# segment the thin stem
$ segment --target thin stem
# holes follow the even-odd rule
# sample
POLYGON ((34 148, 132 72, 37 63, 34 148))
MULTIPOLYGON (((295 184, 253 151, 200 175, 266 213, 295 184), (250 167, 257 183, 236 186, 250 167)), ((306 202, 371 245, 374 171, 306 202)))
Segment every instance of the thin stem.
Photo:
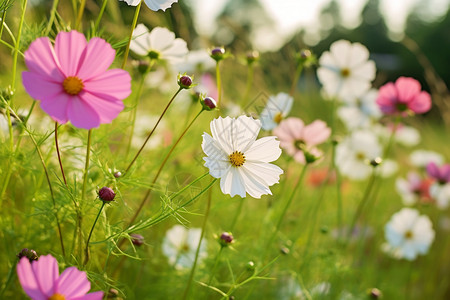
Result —
POLYGON ((198 244, 196 251, 194 262, 193 266, 192 266, 190 275, 188 281, 188 283, 183 295, 183 300, 187 299, 189 294, 190 289, 193 279, 197 263, 203 237, 204 237, 206 225, 210 210, 212 194, 210 189, 210 192, 208 196, 207 206, 205 214, 201 231, 201 235, 198 244))
POLYGON ((81 0, 81 3, 79 8, 75 25, 75 29, 80 30, 81 26, 81 23, 84 12, 86 1, 87 0, 81 0))
POLYGON ((86 152, 86 156, 84 172, 83 181, 81 198, 83 202, 84 198, 85 200, 86 182, 87 184, 88 171, 90 160, 90 156, 91 138, 92 130, 91 128, 88 132, 88 136, 86 152))
MULTIPOLYGON (((15 43, 15 47, 13 57, 12 78, 11 89, 15 90, 16 77, 17 69, 17 63, 19 50, 22 31, 24 21, 25 17, 25 13, 27 5, 28 0, 24 0, 23 3, 22 8, 22 12, 19 24, 17 37, 15 43)), ((11 101, 12 103, 12 98, 11 101)))
POLYGON ((216 81, 218 97, 217 102, 217 106, 218 112, 219 112, 221 105, 222 94, 221 81, 221 76, 220 72, 219 61, 217 61, 216 64, 216 81))
POLYGON ((90 257, 89 252, 89 243, 94 229, 100 215, 105 205, 105 203, 106 202, 102 201, 102 205, 99 211, 93 224, 87 239, 86 243, 85 252, 85 257, 84 264, 85 266, 88 262, 90 257))
POLYGON ((215 272, 223 250, 225 247, 221 245, 220 249, 216 256, 214 260, 214 264, 212 269, 210 273, 210 276, 208 281, 208 285, 211 285, 212 279, 214 278, 215 272))
POLYGON ((126 151, 126 153, 125 157, 128 157, 129 152, 131 148, 131 145, 134 133, 136 118, 137 111, 137 107, 139 102, 139 98, 141 97, 144 84, 146 76, 149 73, 147 72, 141 76, 141 79, 139 83, 138 88, 135 99, 134 107, 133 109, 132 122, 130 132, 129 139, 126 151))
POLYGON ((45 33, 45 37, 46 36, 49 34, 54 22, 56 14, 57 7, 59 3, 59 0, 54 0, 52 6, 51 13, 50 11, 50 16, 45 33))
POLYGON ((128 41, 124 55, 124 59, 121 68, 123 69, 125 68, 127 60, 129 54, 130 44, 131 42, 134 29, 136 27, 137 21, 139 14, 140 10, 143 0, 142 0, 136 8, 132 23, 132 24, 129 36, 128 41))
POLYGON ((143 150, 146 145, 148 141, 152 135, 163 117, 171 104, 175 98, 183 88, 180 87, 170 100, 154 126, 152 130, 149 134, 141 147, 133 159, 128 166, 125 171, 125 174, 128 173, 128 172, 139 156, 143 150))
POLYGON ((193 119, 176 141, 166 155, 157 172, 147 192, 129 223, 130 227, 134 222, 138 216, 145 204, 150 195, 154 185, 159 177, 160 174, 163 168, 167 162, 170 156, 180 141, 195 121, 203 111, 202 109, 193 119))
POLYGON ((254 69, 254 64, 248 64, 247 75, 247 79, 246 88, 243 100, 244 104, 241 106, 245 108, 249 101, 249 96, 253 81, 254 69))
POLYGON ((303 64, 300 63, 297 68, 294 77, 291 87, 289 95, 293 97, 297 86, 298 81, 301 75, 303 68, 303 64))
POLYGON ((100 22, 105 10, 107 2, 108 2, 107 0, 103 0, 101 9, 95 23, 94 28, 94 32, 97 32, 99 25, 100 22))
POLYGON ((2 35, 5 21, 6 14, 6 10, 8 9, 4 9, 1 17, 0 32, 0 40, 2 39, 2 35))
POLYGON ((67 187, 67 181, 65 175, 61 158, 60 153, 58 142, 58 122, 55 122, 55 129, 54 133, 55 137, 55 142, 58 159, 62 175, 63 179, 64 182, 67 187))
POLYGON ((229 231, 232 232, 233 232, 234 229, 238 219, 242 211, 243 205, 246 198, 243 198, 238 200, 239 202, 240 200, 238 208, 234 216, 232 223, 231 223, 229 231))

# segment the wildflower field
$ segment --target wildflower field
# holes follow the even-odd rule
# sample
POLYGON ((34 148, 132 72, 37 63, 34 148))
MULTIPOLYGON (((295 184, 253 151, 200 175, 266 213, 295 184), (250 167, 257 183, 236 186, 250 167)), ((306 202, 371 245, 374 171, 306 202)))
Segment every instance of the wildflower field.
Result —
MULTIPOLYGON (((199 7, 190 0, 64 0, 58 1, 0 0, 0 299, 74 300, 92 299, 450 299, 450 157, 449 142, 450 108, 449 77, 438 72, 450 60, 448 55, 436 60, 420 49, 423 45, 406 35, 389 42, 403 48, 393 56, 375 54, 362 40, 341 36, 322 43, 306 43, 301 32, 276 51, 260 50, 251 41, 252 27, 242 19, 263 20, 245 10, 260 1, 229 1, 216 36, 199 33, 192 19, 199 7), (410 57, 407 67, 418 66, 419 72, 410 72, 395 61, 410 57)), ((269 40, 270 32, 261 37, 269 40)))

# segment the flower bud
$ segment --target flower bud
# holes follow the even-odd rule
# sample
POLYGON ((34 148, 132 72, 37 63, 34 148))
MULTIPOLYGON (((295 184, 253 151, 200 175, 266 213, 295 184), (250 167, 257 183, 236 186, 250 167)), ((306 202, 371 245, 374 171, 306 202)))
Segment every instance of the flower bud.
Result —
POLYGON ((316 58, 314 54, 308 49, 302 49, 297 55, 297 60, 298 64, 303 66, 308 67, 312 65, 316 62, 316 58))
POLYGON ((382 293, 379 289, 375 288, 374 288, 370 290, 369 295, 371 299, 378 299, 382 297, 382 293))
POLYGON ((123 299, 119 297, 119 293, 118 290, 114 289, 115 288, 110 288, 107 295, 107 299, 123 299))
POLYGON ((226 246, 225 247, 234 242, 234 239, 232 234, 228 232, 223 232, 220 237, 219 241, 222 246, 226 246))
POLYGON ((33 261, 38 260, 38 256, 36 252, 34 250, 30 249, 24 248, 16 255, 19 259, 19 261, 22 257, 26 257, 28 258, 30 263, 33 261))
POLYGON ((205 97, 201 102, 202 105, 204 110, 210 111, 216 108, 217 106, 217 102, 211 97, 205 97))
POLYGON ((249 51, 246 55, 246 59, 248 64, 250 65, 259 60, 259 52, 257 51, 249 51))
POLYGON ((379 157, 377 157, 373 159, 370 162, 370 164, 374 167, 376 167, 382 163, 382 159, 379 157))
POLYGON ((116 194, 115 193, 111 188, 107 187, 102 187, 98 192, 98 196, 102 201, 106 202, 110 202, 114 200, 116 194))
POLYGON ((289 248, 285 247, 281 247, 280 250, 281 254, 286 255, 288 255, 290 252, 289 248))
POLYGON ((211 50, 211 55, 210 53, 211 58, 212 58, 217 62, 222 60, 227 57, 225 57, 225 49, 222 47, 216 47, 211 50))
POLYGON ((179 75, 178 78, 178 84, 181 88, 185 89, 189 89, 192 85, 193 81, 191 77, 187 75, 179 75))
POLYGON ((255 263, 253 261, 249 261, 246 265, 247 269, 251 271, 255 270, 255 263))
POLYGON ((132 243, 136 246, 142 246, 144 243, 144 237, 142 235, 138 234, 130 234, 131 239, 132 243))
POLYGON ((122 176, 122 173, 119 171, 118 171, 113 174, 115 178, 118 178, 122 176))

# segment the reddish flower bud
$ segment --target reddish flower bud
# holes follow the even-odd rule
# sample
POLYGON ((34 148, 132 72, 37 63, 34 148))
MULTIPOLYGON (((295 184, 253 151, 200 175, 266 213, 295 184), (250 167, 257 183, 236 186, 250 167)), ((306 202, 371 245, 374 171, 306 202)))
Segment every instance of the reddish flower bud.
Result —
POLYGON ((24 248, 16 255, 19 259, 19 260, 23 257, 27 257, 29 259, 30 263, 35 260, 38 260, 38 256, 36 252, 34 250, 30 249, 24 248))
POLYGON ((185 89, 189 89, 191 86, 193 82, 192 78, 190 76, 186 75, 183 75, 179 77, 178 83, 181 88, 185 89))
POLYGON ((105 202, 110 202, 114 200, 116 194, 115 193, 111 188, 107 187, 103 187, 98 191, 98 195, 101 200, 105 202))
POLYGON ((222 47, 216 47, 211 50, 211 58, 212 58, 217 61, 223 60, 225 57, 225 49, 222 47))
POLYGON ((223 232, 220 237, 220 240, 223 245, 226 245, 232 243, 234 240, 233 235, 231 233, 227 232, 223 232))
POLYGON ((217 106, 217 102, 211 97, 207 97, 203 99, 202 104, 204 109, 209 111, 215 109, 217 106))
POLYGON ((144 243, 144 237, 142 235, 138 234, 130 234, 131 239, 132 243, 136 246, 142 246, 144 243))

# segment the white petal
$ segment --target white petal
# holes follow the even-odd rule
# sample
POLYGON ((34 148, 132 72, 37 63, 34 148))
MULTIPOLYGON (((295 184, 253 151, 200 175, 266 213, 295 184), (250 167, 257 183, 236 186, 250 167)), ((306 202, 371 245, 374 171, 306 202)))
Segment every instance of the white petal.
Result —
POLYGON ((178 0, 145 0, 146 5, 152 10, 154 11, 158 11, 160 9, 164 11, 172 6, 172 4, 178 2, 178 0))
POLYGON ((221 189, 224 194, 230 194, 231 197, 235 197, 233 196, 238 195, 243 198, 245 198, 246 194, 246 192, 243 179, 235 167, 231 167, 228 172, 224 174, 225 175, 221 178, 220 185, 221 189))
POLYGON ((169 59, 172 63, 177 63, 182 61, 184 57, 189 51, 187 47, 187 43, 182 39, 178 38, 173 41, 173 42, 169 47, 165 48, 162 52, 162 57, 165 58, 169 59))
POLYGON ((138 24, 134 30, 132 35, 132 39, 130 43, 130 49, 137 54, 142 56, 146 56, 148 53, 150 48, 149 37, 149 32, 146 26, 142 24, 138 24))
POLYGON ((165 49, 166 49, 171 46, 175 39, 175 34, 166 28, 162 27, 155 27, 151 32, 149 36, 150 44, 150 49, 155 50, 163 53, 165 49))
POLYGON ((282 169, 274 164, 266 163, 256 163, 246 162, 242 167, 248 175, 255 179, 256 181, 260 182, 269 187, 279 182, 280 175, 284 173, 282 169))
POLYGON ((259 139, 255 141, 252 145, 245 153, 246 161, 251 162, 271 162, 277 160, 281 154, 280 143, 281 142, 277 141, 275 136, 270 136, 268 137, 264 137, 259 139))

